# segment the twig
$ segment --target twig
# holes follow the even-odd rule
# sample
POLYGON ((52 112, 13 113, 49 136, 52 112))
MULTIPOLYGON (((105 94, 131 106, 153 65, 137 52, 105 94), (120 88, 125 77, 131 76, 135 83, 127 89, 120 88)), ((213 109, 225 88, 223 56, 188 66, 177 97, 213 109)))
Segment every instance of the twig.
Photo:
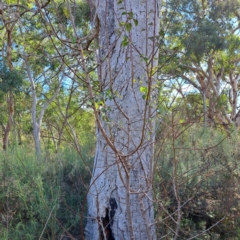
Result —
POLYGON ((41 240, 43 234, 45 230, 49 220, 52 214, 52 212, 55 206, 54 205, 49 215, 44 227, 41 234, 39 238, 39 240, 41 240))

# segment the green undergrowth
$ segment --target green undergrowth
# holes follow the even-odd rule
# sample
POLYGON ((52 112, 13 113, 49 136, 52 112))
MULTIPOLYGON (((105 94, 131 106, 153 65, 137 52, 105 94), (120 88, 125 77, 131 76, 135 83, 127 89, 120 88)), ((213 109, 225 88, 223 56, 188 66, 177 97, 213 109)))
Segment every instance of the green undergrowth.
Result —
POLYGON ((63 239, 72 236, 76 239, 82 239, 83 233, 83 228, 85 220, 83 216, 86 210, 86 190, 90 180, 90 171, 93 159, 92 154, 83 151, 79 155, 74 149, 68 148, 57 154, 46 155, 36 159, 33 151, 28 151, 26 146, 6 152, 0 152, 0 239, 5 240, 9 239, 14 240, 25 239, 23 240, 40 239, 63 239))
POLYGON ((156 201, 156 207, 155 212, 157 224, 157 231, 159 236, 165 236, 165 239, 173 239, 178 225, 177 220, 180 216, 179 225, 178 239, 212 239, 236 240, 240 239, 240 154, 240 140, 239 133, 235 130, 230 133, 222 129, 218 130, 210 128, 203 129, 200 125, 195 124, 191 126, 178 126, 162 133, 163 138, 159 143, 158 149, 162 149, 156 157, 155 180, 154 189, 156 201))
MULTIPOLYGON (((235 131, 228 135, 226 131, 208 128, 204 129, 196 125, 189 126, 181 126, 160 132, 156 145, 154 185, 156 230, 158 235, 158 239, 172 240, 177 227, 178 211, 178 204, 181 203, 178 239, 236 240, 240 238, 240 152, 240 140, 239 133, 235 131)), ((59 240, 74 239, 79 240, 83 239, 86 213, 86 196, 91 176, 90 171, 92 167, 94 151, 89 147, 82 148, 80 154, 70 147, 66 147, 57 154, 47 152, 40 158, 36 159, 34 151, 27 147, 22 146, 7 152, 0 151, 0 240, 17 240, 21 239, 28 240, 34 239, 59 240)))

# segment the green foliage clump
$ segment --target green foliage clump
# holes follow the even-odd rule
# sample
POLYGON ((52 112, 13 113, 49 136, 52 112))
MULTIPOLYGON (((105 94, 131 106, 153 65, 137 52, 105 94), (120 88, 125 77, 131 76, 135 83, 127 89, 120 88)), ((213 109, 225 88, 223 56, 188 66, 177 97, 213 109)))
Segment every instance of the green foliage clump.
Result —
POLYGON ((10 91, 18 92, 23 84, 23 77, 21 73, 19 71, 15 70, 10 70, 4 63, 0 62, 0 90, 4 93, 6 93, 10 91))
POLYGON ((83 226, 85 220, 83 217, 86 207, 85 200, 87 191, 85 186, 88 186, 90 179, 90 168, 92 164, 92 156, 88 156, 88 149, 82 149, 81 157, 71 148, 66 149, 57 155, 47 156, 43 157, 40 161, 35 158, 34 151, 30 152, 23 147, 11 152, 0 152, 0 166, 1 170, 0 177, 0 239, 24 239, 28 240, 33 239, 60 239, 71 235, 76 239, 82 239, 83 231, 79 226, 83 226))
POLYGON ((223 50, 226 45, 224 37, 223 39, 221 28, 215 23, 209 20, 202 20, 199 24, 196 30, 193 30, 190 35, 189 39, 183 41, 187 49, 186 54, 189 55, 193 54, 196 58, 196 59, 199 63, 205 55, 212 53, 219 50, 223 50))

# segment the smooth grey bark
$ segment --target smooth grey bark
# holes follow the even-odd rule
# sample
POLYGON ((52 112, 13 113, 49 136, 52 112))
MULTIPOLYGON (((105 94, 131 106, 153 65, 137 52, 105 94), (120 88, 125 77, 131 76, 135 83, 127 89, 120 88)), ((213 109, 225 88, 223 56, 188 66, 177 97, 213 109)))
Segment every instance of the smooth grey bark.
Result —
POLYGON ((24 60, 25 64, 29 80, 31 85, 32 99, 32 113, 31 111, 32 116, 33 134, 35 146, 35 150, 37 155, 41 155, 41 143, 40 139, 41 139, 40 133, 43 117, 46 110, 50 103, 54 101, 54 100, 57 96, 60 90, 61 85, 63 78, 60 81, 57 88, 54 93, 53 95, 49 100, 44 103, 40 110, 40 112, 38 115, 37 110, 37 104, 38 102, 37 97, 36 88, 34 80, 32 76, 30 67, 28 63, 27 57, 25 55, 24 60))
POLYGON ((96 3, 96 12, 100 27, 98 42, 99 47, 98 52, 98 68, 99 78, 104 104, 101 109, 94 109, 97 123, 97 143, 94 164, 88 197, 88 215, 85 236, 87 240, 110 239, 134 239, 138 240, 156 239, 154 221, 152 188, 153 176, 153 149, 155 126, 154 112, 155 108, 156 95, 153 89, 156 82, 156 70, 158 53, 157 48, 157 38, 159 27, 159 14, 160 0, 130 0, 120 1, 107 0, 96 3))

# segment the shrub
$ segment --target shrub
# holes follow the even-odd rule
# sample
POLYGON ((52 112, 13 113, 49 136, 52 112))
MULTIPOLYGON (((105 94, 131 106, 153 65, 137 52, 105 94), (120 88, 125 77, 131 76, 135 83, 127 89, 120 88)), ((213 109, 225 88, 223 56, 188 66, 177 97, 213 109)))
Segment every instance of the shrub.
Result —
POLYGON ((240 165, 239 161, 240 157, 239 149, 240 145, 240 139, 236 130, 229 134, 223 131, 210 128, 203 129, 196 124, 192 125, 176 126, 168 132, 163 132, 167 137, 158 142, 158 149, 162 149, 156 157, 154 193, 156 200, 156 220, 158 220, 157 229, 159 236, 165 236, 170 239, 176 234, 174 233, 179 225, 179 239, 188 239, 192 237, 195 239, 210 239, 210 234, 212 239, 239 239, 240 203, 240 186, 239 188, 240 165), (180 222, 177 223, 178 217, 180 222))
POLYGON ((0 176, 0 239, 23 239, 27 240, 34 239, 39 239, 40 235, 44 239, 61 239, 69 233, 76 239, 82 239, 83 231, 79 226, 84 226, 84 220, 83 216, 86 208, 85 200, 86 196, 86 186, 88 186, 90 179, 90 175, 89 166, 91 169, 92 159, 92 155, 88 156, 86 151, 82 150, 82 158, 71 148, 66 149, 57 155, 45 156, 40 161, 36 159, 34 153, 27 150, 23 147, 10 152, 0 152, 0 169, 2 169, 0 176))

